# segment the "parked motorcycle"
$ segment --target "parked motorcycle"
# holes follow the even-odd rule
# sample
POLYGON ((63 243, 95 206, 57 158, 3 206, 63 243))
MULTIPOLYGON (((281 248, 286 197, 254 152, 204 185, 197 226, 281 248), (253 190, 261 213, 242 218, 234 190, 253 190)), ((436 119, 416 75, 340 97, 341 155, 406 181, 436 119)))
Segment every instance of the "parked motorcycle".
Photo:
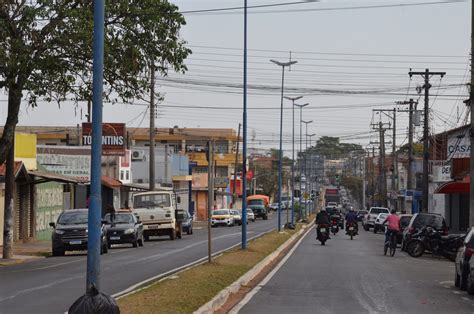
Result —
POLYGON ((335 235, 338 233, 339 229, 338 220, 334 219, 331 222, 331 234, 332 232, 334 236, 335 235))
POLYGON ((325 242, 328 240, 329 236, 329 226, 327 225, 321 224, 317 226, 317 241, 318 239, 321 243, 321 245, 325 245, 325 242))
POLYGON ((406 245, 406 250, 409 255, 417 258, 423 255, 425 251, 431 252, 433 256, 443 256, 453 261, 455 260, 458 249, 462 244, 466 235, 451 235, 443 236, 436 230, 430 227, 424 227, 415 233, 406 245))
POLYGON ((347 227, 347 233, 350 237, 351 240, 353 240, 353 237, 357 235, 357 229, 354 223, 349 223, 347 227))

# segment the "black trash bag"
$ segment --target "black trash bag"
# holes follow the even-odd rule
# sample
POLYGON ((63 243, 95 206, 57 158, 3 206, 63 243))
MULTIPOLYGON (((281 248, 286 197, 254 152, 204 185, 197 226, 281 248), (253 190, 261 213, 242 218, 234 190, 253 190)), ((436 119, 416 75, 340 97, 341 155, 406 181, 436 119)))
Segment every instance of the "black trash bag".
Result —
POLYGON ((114 298, 103 293, 99 293, 99 292, 94 285, 91 289, 91 291, 82 296, 77 300, 74 303, 69 309, 68 313, 71 314, 120 314, 120 309, 114 298))

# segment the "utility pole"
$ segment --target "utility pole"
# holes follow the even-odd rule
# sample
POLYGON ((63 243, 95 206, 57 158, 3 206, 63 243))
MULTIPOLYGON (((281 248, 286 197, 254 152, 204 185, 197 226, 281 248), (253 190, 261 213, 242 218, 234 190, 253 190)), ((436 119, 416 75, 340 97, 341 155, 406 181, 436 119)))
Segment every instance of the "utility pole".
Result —
POLYGON ((149 190, 152 191, 155 189, 155 85, 155 72, 154 61, 151 62, 150 69, 151 82, 150 89, 150 116, 149 139, 149 181, 149 190))
POLYGON ((212 246, 211 239, 212 241, 211 232, 211 219, 213 207, 214 195, 214 173, 213 169, 214 161, 214 144, 212 140, 209 140, 208 145, 208 153, 207 151, 208 157, 208 227, 208 262, 211 263, 212 261, 212 246))
MULTIPOLYGON (((305 123, 306 128, 305 139, 305 151, 303 156, 304 160, 304 164, 305 184, 305 197, 307 193, 308 184, 308 180, 306 171, 307 167, 306 162, 307 160, 306 155, 307 157, 308 141, 308 124, 312 123, 313 121, 314 120, 310 120, 308 121, 300 121, 304 123, 305 123)), ((307 216, 307 201, 308 200, 304 199, 304 217, 306 220, 307 216)))
POLYGON ((414 159, 413 154, 413 115, 415 110, 414 105, 416 105, 419 103, 411 99, 408 101, 403 101, 397 102, 397 104, 404 105, 409 105, 409 110, 397 110, 400 112, 409 112, 409 120, 408 125, 409 123, 408 138, 408 152, 407 183, 407 190, 413 190, 413 163, 414 159))
POLYGON ((15 143, 13 142, 7 156, 6 162, 5 179, 5 192, 4 215, 4 220, 3 243, 3 259, 11 259, 13 256, 13 226, 14 192, 15 179, 14 172, 14 147, 15 143))
POLYGON ((385 153, 385 131, 391 128, 384 128, 383 124, 381 121, 377 124, 373 124, 375 131, 376 129, 379 133, 380 140, 379 145, 380 150, 379 155, 379 182, 378 191, 381 198, 381 206, 387 207, 387 185, 386 176, 385 153))
MULTIPOLYGON (((302 160, 300 159, 299 162, 300 173, 299 188, 300 192, 299 203, 299 214, 301 220, 302 214, 302 179, 303 167, 302 160)), ((309 103, 305 103, 305 104, 298 105, 300 104, 295 104, 300 110, 300 120, 299 118, 300 124, 300 147, 299 151, 300 153, 300 157, 301 158, 303 153, 302 148, 302 114, 303 108, 309 105, 309 103)), ((298 160, 298 155, 297 158, 298 160)))
POLYGON ((235 203, 237 198, 236 191, 237 174, 238 158, 239 151, 240 137, 241 124, 239 122, 238 128, 238 132, 237 143, 235 160, 234 173, 234 181, 232 195, 232 204, 231 208, 234 208, 235 203))
MULTIPOLYGON (((471 61, 471 76, 470 95, 470 99, 471 118, 470 139, 470 143, 471 147, 474 147, 474 115, 472 114, 474 109, 474 63, 471 61)), ((470 183, 470 198, 469 225, 470 227, 474 226, 474 183, 470 183)), ((471 8, 471 59, 474 57, 474 1, 472 1, 471 8)), ((471 148, 470 155, 470 182, 474 182, 474 150, 471 148)))
POLYGON ((408 76, 412 77, 414 75, 420 75, 424 77, 424 83, 423 87, 425 92, 424 99, 424 119, 423 152, 423 201, 421 211, 424 212, 428 212, 429 187, 428 172, 428 164, 430 155, 429 152, 429 91, 431 87, 430 80, 431 76, 437 75, 443 77, 447 72, 431 72, 428 68, 423 72, 416 72, 410 71, 408 76))
POLYGON ((392 167, 393 165, 392 178, 392 209, 396 209, 397 197, 393 198, 393 192, 394 190, 397 196, 398 194, 398 188, 397 184, 398 180, 398 164, 396 148, 396 108, 394 108, 393 111, 393 133, 392 160, 392 167))

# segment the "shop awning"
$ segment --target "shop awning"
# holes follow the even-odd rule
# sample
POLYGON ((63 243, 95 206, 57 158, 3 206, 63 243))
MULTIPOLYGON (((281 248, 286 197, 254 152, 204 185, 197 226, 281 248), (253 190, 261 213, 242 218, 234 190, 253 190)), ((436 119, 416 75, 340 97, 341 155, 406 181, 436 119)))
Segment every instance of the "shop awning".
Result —
POLYGON ((28 173, 33 176, 38 178, 40 179, 35 180, 35 184, 43 183, 52 181, 57 182, 65 183, 80 184, 85 184, 87 181, 82 180, 78 178, 70 177, 50 172, 40 171, 34 171, 30 170, 28 173))
POLYGON ((470 178, 469 176, 465 176, 462 181, 453 181, 447 182, 441 185, 436 189, 434 193, 441 194, 465 193, 469 193, 470 189, 470 178))

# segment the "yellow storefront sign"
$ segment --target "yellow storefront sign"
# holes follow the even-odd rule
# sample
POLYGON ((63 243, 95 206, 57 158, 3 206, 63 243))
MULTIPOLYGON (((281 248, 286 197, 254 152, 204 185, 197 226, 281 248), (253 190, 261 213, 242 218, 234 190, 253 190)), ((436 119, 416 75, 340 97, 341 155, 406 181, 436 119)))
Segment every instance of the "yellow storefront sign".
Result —
POLYGON ((37 140, 36 134, 19 133, 15 133, 15 161, 23 161, 23 162, 28 170, 37 170, 36 150, 37 140))

